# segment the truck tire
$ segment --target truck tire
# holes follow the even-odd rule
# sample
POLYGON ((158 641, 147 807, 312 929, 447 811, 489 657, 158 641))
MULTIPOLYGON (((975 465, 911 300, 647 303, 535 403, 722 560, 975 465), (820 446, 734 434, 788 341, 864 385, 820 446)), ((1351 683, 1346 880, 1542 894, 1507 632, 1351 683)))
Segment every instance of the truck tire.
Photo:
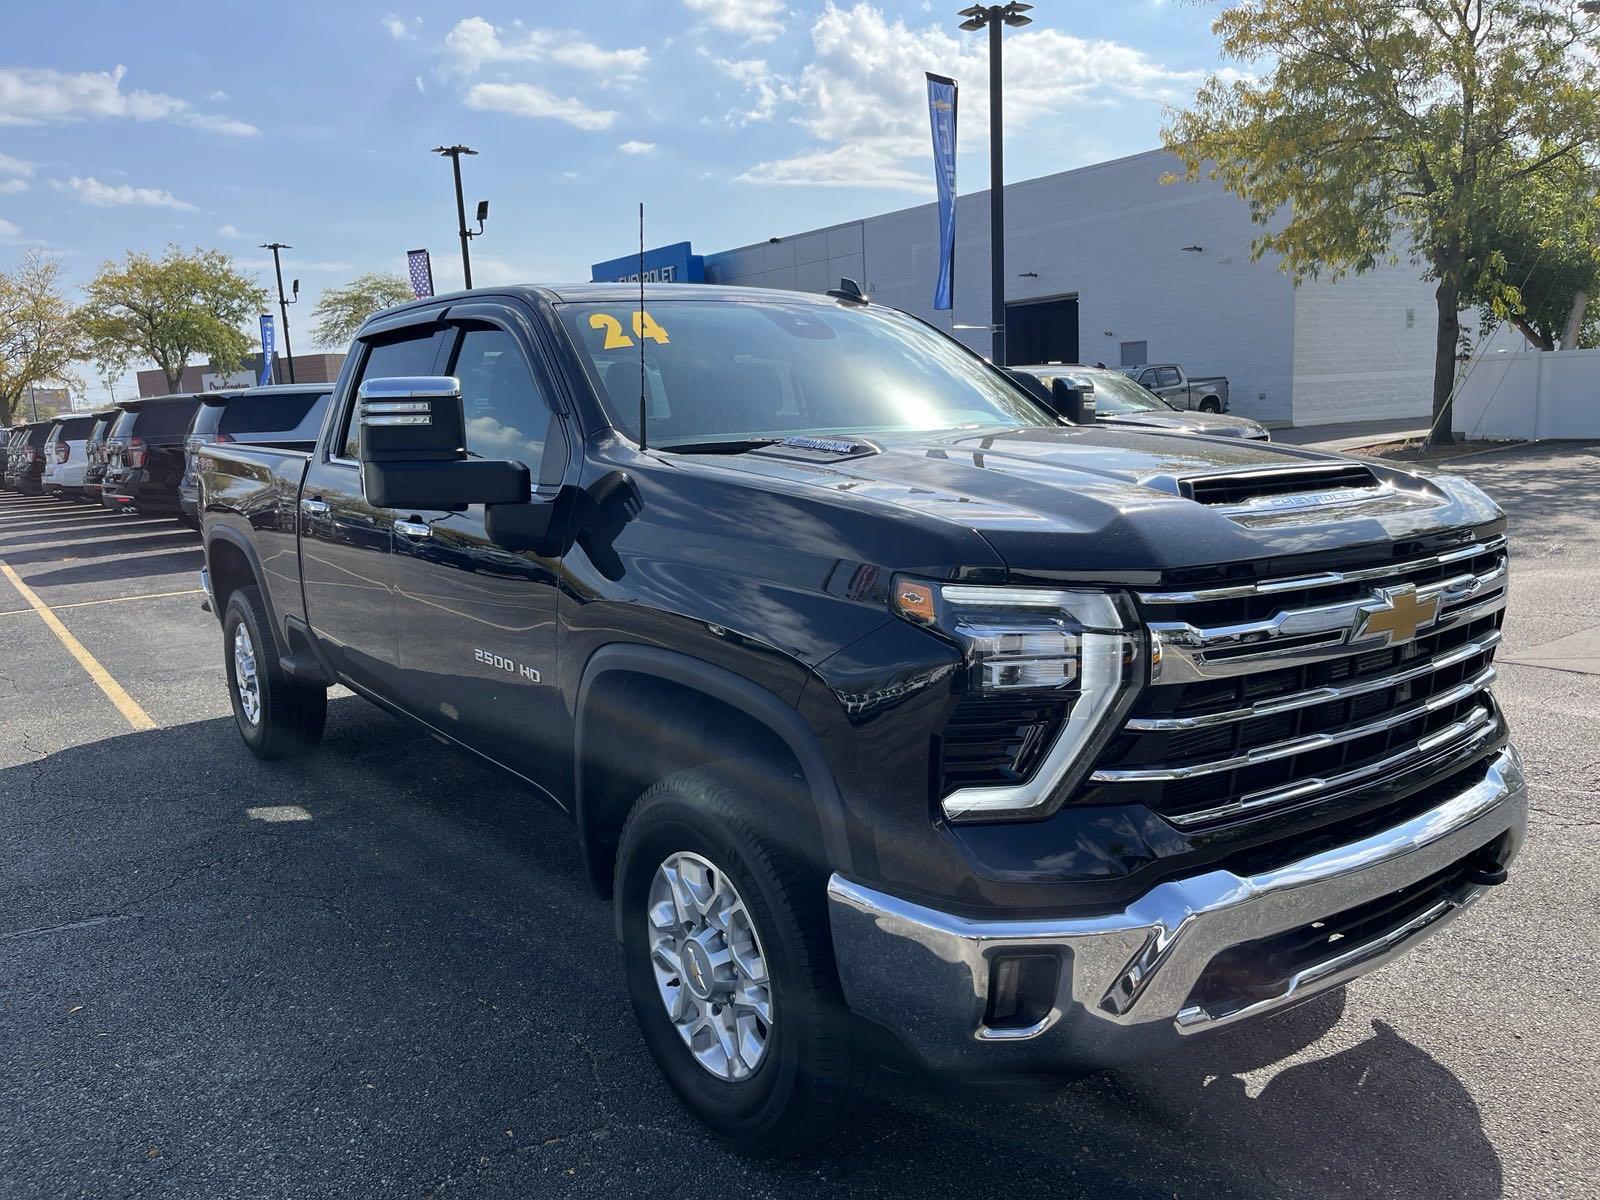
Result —
POLYGON ((1220 401, 1216 396, 1203 398, 1199 405, 1199 411, 1206 413, 1219 413, 1222 411, 1220 401))
POLYGON ((732 787, 728 774, 712 768, 683 772, 656 783, 638 799, 623 829, 617 859, 615 892, 628 990, 645 1043, 680 1102, 720 1139, 741 1154, 789 1156, 840 1130, 864 1089, 868 1063, 855 1038, 835 974, 823 881, 802 866, 805 858, 752 821, 748 790, 732 787))
POLYGON ((246 746, 258 757, 269 761, 306 753, 320 742, 326 718, 327 690, 291 679, 282 669, 280 656, 258 587, 252 585, 239 588, 230 595, 223 622, 225 658, 230 696, 236 723, 246 746))

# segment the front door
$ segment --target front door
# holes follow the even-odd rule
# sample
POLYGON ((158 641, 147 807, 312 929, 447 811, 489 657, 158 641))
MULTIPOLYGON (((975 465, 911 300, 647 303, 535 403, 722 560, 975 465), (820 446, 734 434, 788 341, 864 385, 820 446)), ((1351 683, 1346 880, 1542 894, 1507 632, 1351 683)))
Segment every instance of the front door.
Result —
MULTIPOLYGON (((558 560, 502 549, 488 540, 482 504, 462 510, 395 510, 393 557, 400 659, 406 703, 420 719, 533 781, 553 797, 565 795, 563 780, 570 778, 570 737, 556 680, 558 560)), ((565 438, 549 436, 554 418, 546 398, 551 394, 526 331, 481 322, 462 326, 444 372, 461 381, 469 456, 524 462, 535 480, 559 484, 566 463, 565 438)))
MULTIPOLYGON (((446 331, 436 324, 373 338, 353 348, 363 359, 344 397, 344 406, 329 442, 316 450, 299 501, 301 572, 309 621, 346 681, 394 701, 397 697, 398 669, 392 558, 393 512, 368 505, 363 492, 358 451, 359 424, 353 418, 359 385, 365 379, 430 375, 446 341, 446 331)), ((262 568, 273 572, 275 564, 269 559, 262 568)))

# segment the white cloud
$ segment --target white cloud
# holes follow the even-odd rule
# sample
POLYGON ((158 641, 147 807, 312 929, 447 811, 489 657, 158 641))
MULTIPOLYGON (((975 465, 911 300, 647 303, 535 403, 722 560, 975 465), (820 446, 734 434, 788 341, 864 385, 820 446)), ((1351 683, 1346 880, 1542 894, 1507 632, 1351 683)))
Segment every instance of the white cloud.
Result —
POLYGON ((649 64, 649 52, 643 47, 605 49, 576 34, 540 28, 524 29, 517 27, 504 32, 480 16, 460 20, 446 35, 445 48, 450 67, 464 74, 474 74, 488 64, 549 62, 623 82, 639 78, 649 64))
POLYGON ((52 181, 54 187, 71 191, 81 202, 100 207, 141 206, 167 208, 183 211, 196 211, 195 206, 179 199, 164 189, 134 186, 125 184, 113 185, 104 183, 95 178, 74 176, 65 182, 52 181))
POLYGON ((763 42, 775 40, 784 28, 785 0, 683 0, 685 7, 719 31, 737 36, 751 42, 763 42))
MULTIPOLYGON (((755 164, 738 177, 746 182, 881 187, 932 192, 926 92, 922 72, 897 69, 910 61, 962 82, 962 140, 966 150, 987 145, 987 43, 933 26, 914 29, 865 2, 845 8, 829 0, 810 31, 815 56, 796 77, 771 72, 760 59, 713 61, 756 98, 748 119, 762 119, 785 105, 793 107, 793 120, 819 143, 793 156, 755 164)), ((1049 28, 1009 33, 1004 60, 1008 129, 1021 130, 1075 107, 1134 101, 1156 105, 1190 97, 1206 73, 1170 69, 1138 50, 1111 41, 1082 39, 1049 28)))
POLYGON ((789 186, 860 187, 913 191, 931 189, 929 171, 913 169, 898 162, 904 155, 888 153, 882 145, 847 144, 829 149, 807 152, 783 159, 757 163, 736 177, 739 182, 789 186))
POLYGON ((8 174, 30 179, 36 170, 33 163, 0 153, 0 174, 8 174))
POLYGON ((0 237, 11 238, 19 236, 21 231, 20 227, 11 222, 0 217, 0 237))
POLYGON ((631 155, 643 155, 653 153, 657 143, 637 140, 627 140, 618 147, 621 152, 631 155))
MULTIPOLYGON (((339 273, 352 271, 356 268, 352 262, 341 260, 308 260, 295 258, 284 263, 286 270, 291 268, 296 272, 322 272, 339 273)), ((244 257, 235 260, 235 264, 242 269, 251 270, 271 270, 275 265, 271 257, 244 257)))
POLYGON ((18 178, 0 180, 0 195, 15 194, 27 191, 29 187, 27 180, 18 178))
POLYGON ((741 85, 752 98, 752 107, 731 115, 740 124, 770 120, 780 103, 795 99, 794 89, 788 80, 772 71, 765 59, 746 59, 736 60, 719 57, 702 46, 699 52, 711 61, 719 71, 741 85))
POLYGON ((393 14, 388 14, 381 18, 381 25, 391 38, 397 41, 414 40, 416 36, 412 25, 420 25, 422 19, 416 18, 413 24, 408 24, 405 19, 393 14))
POLYGON ((17 126, 55 124, 97 119, 129 119, 139 121, 166 121, 234 136, 249 136, 258 132, 255 127, 230 117, 196 112, 187 101, 162 93, 121 89, 126 69, 120 65, 110 72, 63 72, 45 68, 0 68, 0 124, 17 126))
POLYGON ((220 226, 217 232, 219 237, 230 239, 236 239, 242 236, 239 230, 231 224, 225 224, 220 226))
POLYGON ((536 85, 524 83, 505 84, 481 83, 472 87, 465 99, 467 107, 479 110, 503 112, 518 116, 561 120, 581 130, 594 131, 610 128, 620 114, 613 111, 597 110, 574 98, 562 98, 536 85))

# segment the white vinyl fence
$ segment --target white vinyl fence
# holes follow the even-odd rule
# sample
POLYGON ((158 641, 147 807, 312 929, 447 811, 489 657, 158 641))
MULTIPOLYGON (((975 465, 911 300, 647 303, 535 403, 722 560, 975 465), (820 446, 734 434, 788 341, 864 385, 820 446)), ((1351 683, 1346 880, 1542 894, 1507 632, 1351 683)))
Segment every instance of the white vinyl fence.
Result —
POLYGON ((1600 440, 1600 350, 1492 353, 1469 365, 1455 400, 1453 426, 1456 433, 1474 439, 1547 439, 1600 440))

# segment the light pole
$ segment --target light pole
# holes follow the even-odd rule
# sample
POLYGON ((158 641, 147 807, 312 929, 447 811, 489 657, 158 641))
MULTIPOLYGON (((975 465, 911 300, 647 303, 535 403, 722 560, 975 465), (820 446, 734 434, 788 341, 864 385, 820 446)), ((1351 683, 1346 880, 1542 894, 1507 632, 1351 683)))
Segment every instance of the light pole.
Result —
POLYGON ((465 288, 471 290, 472 284, 469 244, 471 239, 482 234, 488 214, 488 201, 479 200, 475 216, 479 227, 476 232, 468 230, 465 211, 460 162, 461 155, 475 156, 478 152, 464 145, 458 145, 434 147, 433 152, 452 160, 456 203, 458 214, 458 229, 461 247, 465 288))
POLYGON ((293 281, 293 299, 285 299, 280 257, 280 251, 293 247, 286 244, 273 242, 259 246, 272 251, 274 262, 279 303, 282 320, 282 329, 284 350, 290 383, 296 383, 287 309, 288 305, 298 301, 299 283, 298 278, 293 281))
POLYGON ((1024 15, 1033 5, 1014 1, 1003 5, 973 6, 957 14, 967 19, 960 24, 961 30, 976 31, 987 27, 989 34, 991 199, 991 291, 992 359, 996 365, 1006 366, 1006 324, 1004 254, 1003 138, 1002 91, 1002 35, 1004 26, 1020 27, 1031 23, 1032 19, 1024 15))

